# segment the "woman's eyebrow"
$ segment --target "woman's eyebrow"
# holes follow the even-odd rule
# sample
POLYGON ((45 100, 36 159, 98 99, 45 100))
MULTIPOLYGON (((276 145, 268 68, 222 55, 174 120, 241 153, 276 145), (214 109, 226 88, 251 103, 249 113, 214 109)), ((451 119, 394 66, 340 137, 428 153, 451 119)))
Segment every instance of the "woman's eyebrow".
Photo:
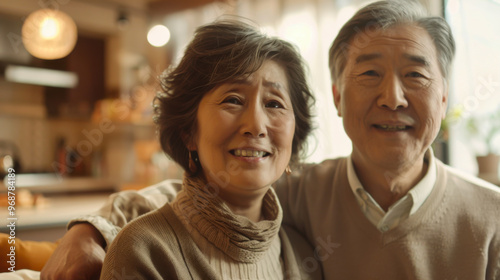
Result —
POLYGON ((233 79, 227 82, 227 84, 241 84, 246 85, 251 84, 251 81, 247 78, 235 78, 237 79, 233 79))
POLYGON ((276 89, 280 91, 286 91, 286 89, 281 83, 277 82, 270 81, 266 80, 264 80, 263 85, 266 87, 270 87, 276 89))
MULTIPOLYGON (((267 80, 264 79, 263 84, 266 87, 273 88, 280 91, 287 91, 286 87, 283 85, 281 83, 267 80)), ((238 78, 225 83, 228 84, 244 85, 248 85, 252 84, 252 83, 251 79, 247 78, 238 78)))

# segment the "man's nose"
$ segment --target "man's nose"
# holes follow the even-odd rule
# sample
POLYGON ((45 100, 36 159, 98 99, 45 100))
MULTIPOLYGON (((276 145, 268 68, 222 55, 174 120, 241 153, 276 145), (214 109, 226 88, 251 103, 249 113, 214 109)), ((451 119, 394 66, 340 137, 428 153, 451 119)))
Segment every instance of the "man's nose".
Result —
POLYGON ((267 126, 268 118, 266 114, 265 109, 259 104, 253 104, 246 108, 242 116, 241 123, 241 130, 240 128, 241 133, 248 137, 256 137, 261 138, 267 136, 267 126))
POLYGON ((396 110, 401 108, 405 108, 408 106, 408 102, 406 98, 404 89, 401 80, 395 75, 390 76, 386 78, 382 85, 380 89, 380 94, 377 101, 378 106, 392 110, 396 110))

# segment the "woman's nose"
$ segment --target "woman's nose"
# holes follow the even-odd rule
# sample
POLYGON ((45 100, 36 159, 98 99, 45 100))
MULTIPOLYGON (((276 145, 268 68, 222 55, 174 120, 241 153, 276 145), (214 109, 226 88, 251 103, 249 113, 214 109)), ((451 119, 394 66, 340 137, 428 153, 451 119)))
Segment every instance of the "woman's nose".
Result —
POLYGON ((253 105, 246 108, 244 114, 243 112, 241 123, 242 121, 241 129, 241 133, 248 137, 256 137, 261 138, 267 136, 267 116, 263 108, 259 105, 253 105))

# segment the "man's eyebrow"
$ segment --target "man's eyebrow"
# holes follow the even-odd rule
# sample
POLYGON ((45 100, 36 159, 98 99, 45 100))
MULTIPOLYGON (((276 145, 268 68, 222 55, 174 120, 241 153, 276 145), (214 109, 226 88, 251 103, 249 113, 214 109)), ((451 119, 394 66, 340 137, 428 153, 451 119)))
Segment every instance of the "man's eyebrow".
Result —
POLYGON ((364 62, 375 59, 382 57, 383 56, 379 53, 372 53, 368 54, 364 54, 357 56, 355 62, 356 64, 364 62))
MULTIPOLYGON (((429 67, 429 62, 425 57, 417 55, 405 54, 404 53, 404 57, 409 60, 427 67, 428 65, 429 67)), ((358 56, 355 61, 356 64, 364 62, 382 57, 383 56, 379 53, 373 53, 369 54, 363 54, 358 56)))
POLYGON ((428 61, 425 57, 417 55, 404 54, 404 57, 409 60, 427 67, 428 65, 429 67, 429 63, 428 61))

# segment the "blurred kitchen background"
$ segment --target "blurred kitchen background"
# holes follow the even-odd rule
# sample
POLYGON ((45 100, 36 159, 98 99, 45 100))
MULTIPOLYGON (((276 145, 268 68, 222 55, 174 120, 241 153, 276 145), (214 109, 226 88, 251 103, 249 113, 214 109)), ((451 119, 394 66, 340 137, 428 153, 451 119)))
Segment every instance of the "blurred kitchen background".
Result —
MULTIPOLYGON (((340 26, 359 8, 372 1, 358 0, 9 0, 1 0, 0 6, 0 175, 5 176, 7 167, 12 165, 16 169, 18 233, 21 238, 36 240, 55 240, 63 234, 65 225, 69 218, 96 210, 109 194, 118 190, 139 189, 168 178, 181 178, 183 172, 162 153, 157 142, 152 117, 151 103, 158 88, 158 76, 169 66, 177 62, 196 27, 228 14, 249 17, 269 34, 279 36, 296 44, 309 65, 311 83, 316 93, 316 131, 310 140, 306 161, 318 162, 326 158, 349 155, 351 148, 333 104, 327 59, 328 49, 340 26)), ((500 155, 500 31, 500 0, 419 0, 432 14, 446 17, 453 29, 457 42, 457 57, 450 86, 450 113, 434 146, 435 153, 441 160, 473 175, 480 175, 498 185, 498 164, 481 174, 475 156, 500 155)), ((0 218, 7 217, 6 196, 0 198, 0 218)))

